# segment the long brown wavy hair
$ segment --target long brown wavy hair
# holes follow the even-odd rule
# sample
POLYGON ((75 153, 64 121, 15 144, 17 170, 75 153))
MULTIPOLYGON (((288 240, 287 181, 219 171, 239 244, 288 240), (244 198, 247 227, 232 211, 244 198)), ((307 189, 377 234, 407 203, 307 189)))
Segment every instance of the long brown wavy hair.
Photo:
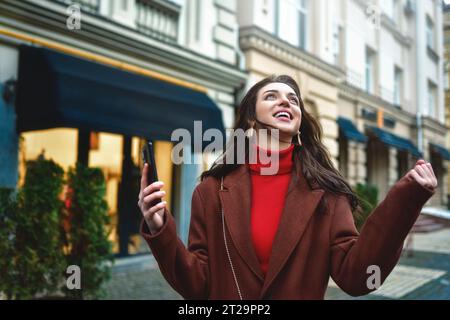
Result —
MULTIPOLYGON (((283 83, 291 87, 297 95, 302 114, 302 118, 300 127, 302 146, 296 145, 293 152, 293 161, 301 161, 303 174, 305 177, 310 188, 313 189, 317 185, 327 191, 336 194, 345 195, 348 199, 352 210, 361 209, 358 197, 337 169, 335 169, 330 159, 331 157, 328 151, 322 142, 322 128, 320 124, 311 114, 306 111, 299 87, 294 79, 287 75, 272 75, 260 81, 250 88, 240 103, 238 110, 238 118, 235 124, 233 132, 239 129, 245 131, 249 129, 252 123, 260 123, 256 118, 256 107, 257 95, 260 89, 270 83, 283 83)), ((207 177, 212 176, 219 179, 227 175, 241 165, 236 161, 230 163, 219 163, 217 159, 210 169, 202 173, 201 178, 202 182, 207 177)), ((234 151, 233 155, 236 160, 237 154, 236 137, 232 136, 222 154, 218 159, 224 158, 228 152, 234 151)), ((323 197, 319 206, 319 211, 323 213, 327 205, 325 197, 323 197)), ((250 140, 246 138, 245 156, 245 160, 248 161, 249 149, 250 140)), ((292 142, 296 141, 295 135, 292 142)), ((354 214, 359 215, 355 211, 354 214)))

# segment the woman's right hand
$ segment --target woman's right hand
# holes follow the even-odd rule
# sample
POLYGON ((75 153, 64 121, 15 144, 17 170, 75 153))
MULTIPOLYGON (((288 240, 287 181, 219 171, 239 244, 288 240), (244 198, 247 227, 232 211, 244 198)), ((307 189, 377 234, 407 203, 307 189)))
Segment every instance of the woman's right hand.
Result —
POLYGON ((163 226, 164 222, 164 214, 166 206, 166 201, 162 201, 155 205, 156 206, 151 207, 151 203, 156 199, 162 199, 166 192, 161 190, 164 184, 162 181, 157 181, 149 185, 148 186, 147 178, 148 164, 145 164, 142 172, 141 181, 141 187, 140 189, 138 205, 149 228, 150 233, 154 234, 163 226))

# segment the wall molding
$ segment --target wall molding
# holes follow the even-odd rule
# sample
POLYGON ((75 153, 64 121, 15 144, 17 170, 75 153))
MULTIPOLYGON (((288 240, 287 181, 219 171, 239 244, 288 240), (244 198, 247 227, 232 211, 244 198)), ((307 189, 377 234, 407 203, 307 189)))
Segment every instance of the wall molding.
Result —
POLYGON ((324 61, 280 39, 256 26, 247 27, 241 28, 239 32, 239 42, 242 51, 255 50, 276 60, 289 65, 297 69, 305 72, 334 86, 341 82, 345 79, 345 74, 343 70, 324 61))

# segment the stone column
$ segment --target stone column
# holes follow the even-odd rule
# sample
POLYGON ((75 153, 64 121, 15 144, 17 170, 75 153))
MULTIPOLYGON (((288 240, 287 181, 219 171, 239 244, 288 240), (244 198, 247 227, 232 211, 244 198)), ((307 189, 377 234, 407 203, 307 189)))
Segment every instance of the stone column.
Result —
POLYGON ((353 140, 348 140, 348 165, 347 180, 352 187, 356 186, 357 183, 366 184, 366 152, 364 144, 353 140))
POLYGON ((348 171, 349 169, 348 176, 349 182, 353 187, 358 183, 365 184, 366 182, 367 171, 366 167, 367 157, 365 147, 366 146, 362 143, 354 141, 349 141, 349 164, 348 171))
POLYGON ((367 180, 367 159, 366 148, 365 144, 361 143, 357 143, 356 146, 356 153, 355 174, 355 182, 358 183, 365 184, 367 180))

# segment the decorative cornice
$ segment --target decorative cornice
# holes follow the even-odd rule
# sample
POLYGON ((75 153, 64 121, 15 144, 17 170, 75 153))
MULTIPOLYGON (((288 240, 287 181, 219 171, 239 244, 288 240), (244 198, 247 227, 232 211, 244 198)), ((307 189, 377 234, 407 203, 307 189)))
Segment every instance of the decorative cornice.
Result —
POLYGON ((445 124, 441 123, 435 119, 431 118, 427 116, 423 116, 422 119, 423 123, 423 127, 427 129, 428 130, 435 132, 444 136, 447 134, 447 128, 445 124))
POLYGON ((256 26, 240 28, 239 33, 240 47, 243 52, 250 50, 256 50, 277 60, 290 65, 295 68, 301 70, 333 85, 342 82, 345 77, 344 71, 334 66, 329 64, 315 56, 308 53, 280 39, 256 26))
POLYGON ((338 94, 339 98, 343 98, 351 101, 358 105, 362 105, 371 107, 377 109, 382 108, 387 111, 387 113, 395 119, 401 122, 409 125, 413 125, 415 120, 416 115, 405 110, 398 108, 386 101, 374 95, 368 93, 347 83, 341 83, 338 88, 338 94))
POLYGON ((126 57, 134 62, 139 62, 144 67, 152 66, 156 71, 188 81, 195 79, 202 85, 225 90, 224 86, 234 88, 240 88, 245 81, 247 76, 246 72, 234 66, 200 55, 177 44, 172 44, 156 40, 137 31, 100 16, 84 13, 82 24, 82 29, 76 32, 68 30, 66 26, 66 13, 63 7, 52 2, 27 0, 28 1, 0 0, 0 24, 7 27, 64 44, 73 46, 100 54, 107 55, 111 58, 126 57))

